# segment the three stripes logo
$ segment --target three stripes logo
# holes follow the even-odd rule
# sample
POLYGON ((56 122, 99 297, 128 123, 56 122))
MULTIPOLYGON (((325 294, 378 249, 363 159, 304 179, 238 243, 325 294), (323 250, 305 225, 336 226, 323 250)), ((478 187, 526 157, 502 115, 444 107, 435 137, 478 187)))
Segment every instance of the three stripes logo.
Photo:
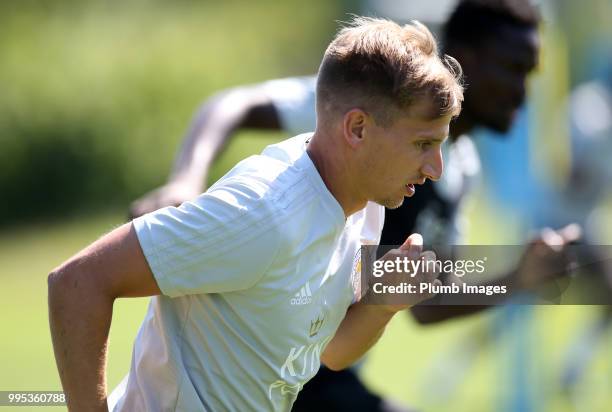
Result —
POLYGON ((305 282, 307 283, 300 289, 300 291, 295 294, 293 298, 291 298, 290 305, 306 305, 312 303, 312 294, 309 286, 309 282, 305 282))

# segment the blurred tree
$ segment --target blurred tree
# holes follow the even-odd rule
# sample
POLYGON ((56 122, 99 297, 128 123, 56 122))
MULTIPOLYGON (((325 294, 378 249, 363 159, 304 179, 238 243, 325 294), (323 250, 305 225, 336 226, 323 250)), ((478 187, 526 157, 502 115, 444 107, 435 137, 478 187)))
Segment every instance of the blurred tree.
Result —
POLYGON ((343 19, 340 1, 314 0, 308 3, 297 0, 252 2, 233 0, 221 2, 186 0, 177 1, 135 0, 120 2, 62 0, 54 2, 27 0, 0 3, 0 82, 3 86, 0 100, 0 226, 19 221, 124 203, 164 180, 179 141, 191 116, 201 100, 217 90, 241 83, 257 82, 280 76, 312 73, 336 27, 335 19, 343 19))

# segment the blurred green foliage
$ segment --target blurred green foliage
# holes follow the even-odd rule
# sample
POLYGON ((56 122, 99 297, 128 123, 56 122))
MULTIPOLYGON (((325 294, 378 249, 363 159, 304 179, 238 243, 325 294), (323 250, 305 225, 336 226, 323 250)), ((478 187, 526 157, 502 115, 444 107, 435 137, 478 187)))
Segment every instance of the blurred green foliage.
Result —
POLYGON ((47 2, 30 0, 0 4, 0 85, 0 197, 0 225, 112 205, 123 205, 165 180, 180 141, 197 106, 206 97, 222 88, 287 75, 313 73, 336 26, 335 19, 342 18, 339 3, 324 0, 302 1, 163 1, 73 1, 47 2))

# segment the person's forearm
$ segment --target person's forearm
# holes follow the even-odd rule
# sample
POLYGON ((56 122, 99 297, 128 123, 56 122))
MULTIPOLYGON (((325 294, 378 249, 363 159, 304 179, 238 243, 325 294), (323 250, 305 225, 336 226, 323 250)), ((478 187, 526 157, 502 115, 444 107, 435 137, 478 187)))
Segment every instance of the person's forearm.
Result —
POLYGON ((270 105, 269 99, 261 90, 255 87, 244 87, 230 90, 219 94, 210 99, 201 107, 192 123, 177 157, 170 177, 171 181, 179 180, 199 189, 205 185, 204 180, 212 164, 229 140, 235 130, 249 127, 278 128, 278 122, 273 118, 270 122, 268 112, 262 116, 256 109, 270 105))
POLYGON ((133 202, 130 207, 129 219, 135 218, 163 207, 179 205, 198 196, 206 186, 206 179, 211 166, 233 135, 236 130, 244 128, 254 128, 272 130, 280 130, 280 123, 278 113, 264 86, 243 86, 220 93, 209 99, 202 105, 193 121, 176 158, 173 169, 166 183, 133 202))
POLYGON ((491 307, 486 305, 442 305, 432 306, 424 305, 420 306, 418 305, 411 308, 410 313, 419 324, 424 325, 434 324, 443 321, 460 317, 473 315, 491 307))
POLYGON ((88 282, 80 281, 69 273, 58 271, 51 274, 48 281, 49 317, 55 357, 62 385, 67 398, 69 410, 80 411, 107 411, 106 399, 107 393, 105 372, 108 335, 112 317, 113 300, 105 297, 95 290, 95 286, 88 282))
POLYGON ((235 122, 241 113, 225 103, 227 95, 218 95, 204 104, 199 110, 184 140, 174 164, 169 181, 175 181, 179 180, 199 189, 203 187, 206 175, 213 161, 220 152, 230 136, 231 124, 235 122), (218 113, 225 112, 226 117, 222 120, 218 119, 218 113))
POLYGON ((424 325, 433 324, 456 318, 477 314, 492 307, 494 305, 498 305, 506 301, 516 293, 527 290, 532 286, 527 284, 521 279, 516 270, 512 270, 491 280, 477 284, 484 286, 502 286, 506 288, 506 292, 502 295, 495 295, 483 297, 479 297, 477 300, 478 305, 475 304, 471 305, 467 303, 472 297, 461 292, 450 295, 446 294, 441 294, 430 301, 423 304, 412 307, 410 312, 414 319, 420 324, 424 325), (447 304, 439 304, 440 300, 447 304))
POLYGON ((502 295, 493 295, 474 299, 471 295, 463 293, 461 288, 459 293, 448 294, 442 293, 435 297, 419 305, 413 306, 409 312, 418 323, 424 325, 433 324, 456 318, 473 315, 481 312, 508 299, 517 289, 515 278, 515 272, 511 272, 499 278, 478 284, 484 286, 503 286, 507 288, 507 292, 502 295), (471 300, 479 304, 468 304, 471 300))
POLYGON ((369 305, 357 303, 350 307, 334 337, 327 346, 322 356, 322 363, 332 370, 339 370, 347 367, 354 363, 370 349, 378 340, 381 336, 387 324, 396 312, 390 311, 381 305, 369 305))

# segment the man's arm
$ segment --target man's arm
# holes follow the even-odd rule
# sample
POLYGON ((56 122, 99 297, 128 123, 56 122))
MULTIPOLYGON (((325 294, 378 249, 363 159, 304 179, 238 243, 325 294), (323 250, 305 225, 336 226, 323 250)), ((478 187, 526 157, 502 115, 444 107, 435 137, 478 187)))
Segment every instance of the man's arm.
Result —
MULTIPOLYGON (((540 287, 558 278, 569 274, 568 269, 571 259, 569 255, 568 246, 580 239, 582 235, 581 228, 574 223, 556 231, 549 228, 542 229, 539 235, 529 243, 517 267, 500 277, 482 284, 492 286, 500 285, 506 286, 508 291, 506 299, 518 292, 535 292, 540 287)), ((415 320, 420 324, 432 324, 455 318, 476 314, 492 307, 488 305, 444 305, 427 304, 411 307, 410 312, 415 320)), ((438 295, 435 299, 443 297, 445 295, 438 295)))
MULTIPOLYGON (((362 300, 354 304, 349 308, 336 333, 323 352, 320 361, 332 370, 341 370, 351 365, 356 361, 375 344, 382 335, 387 324, 395 314, 431 296, 424 293, 413 295, 414 301, 408 302, 404 300, 395 304, 389 302, 385 304, 369 304, 362 300)), ((427 260, 436 258, 432 251, 422 252, 423 239, 419 234, 413 234, 397 249, 391 251, 384 256, 382 260, 407 257, 412 260, 422 258, 427 260)), ((436 278, 438 274, 431 272, 421 272, 412 277, 405 279, 415 285, 421 282, 440 283, 436 278)))
POLYGON ((379 305, 370 305, 359 302, 349 307, 346 315, 336 333, 322 354, 321 358, 321 362, 330 369, 337 371, 346 368, 355 362, 376 343, 382 335, 387 324, 397 312, 396 310, 390 310, 383 306, 379 305))
POLYGON ((48 277, 48 296, 50 325, 56 361, 62 384, 70 410, 88 410, 107 411, 106 398, 106 359, 108 335, 112 317, 113 301, 119 297, 135 297, 157 295, 161 293, 144 256, 132 224, 128 223, 106 235, 55 269, 48 277))
POLYGON ((204 187, 206 177, 212 164, 237 129, 248 128, 280 130, 281 126, 277 111, 271 99, 262 85, 235 88, 219 93, 208 100, 202 105, 192 123, 176 159, 173 170, 166 184, 148 193, 131 204, 130 209, 130 217, 137 217, 166 206, 176 206, 199 195, 204 187))

